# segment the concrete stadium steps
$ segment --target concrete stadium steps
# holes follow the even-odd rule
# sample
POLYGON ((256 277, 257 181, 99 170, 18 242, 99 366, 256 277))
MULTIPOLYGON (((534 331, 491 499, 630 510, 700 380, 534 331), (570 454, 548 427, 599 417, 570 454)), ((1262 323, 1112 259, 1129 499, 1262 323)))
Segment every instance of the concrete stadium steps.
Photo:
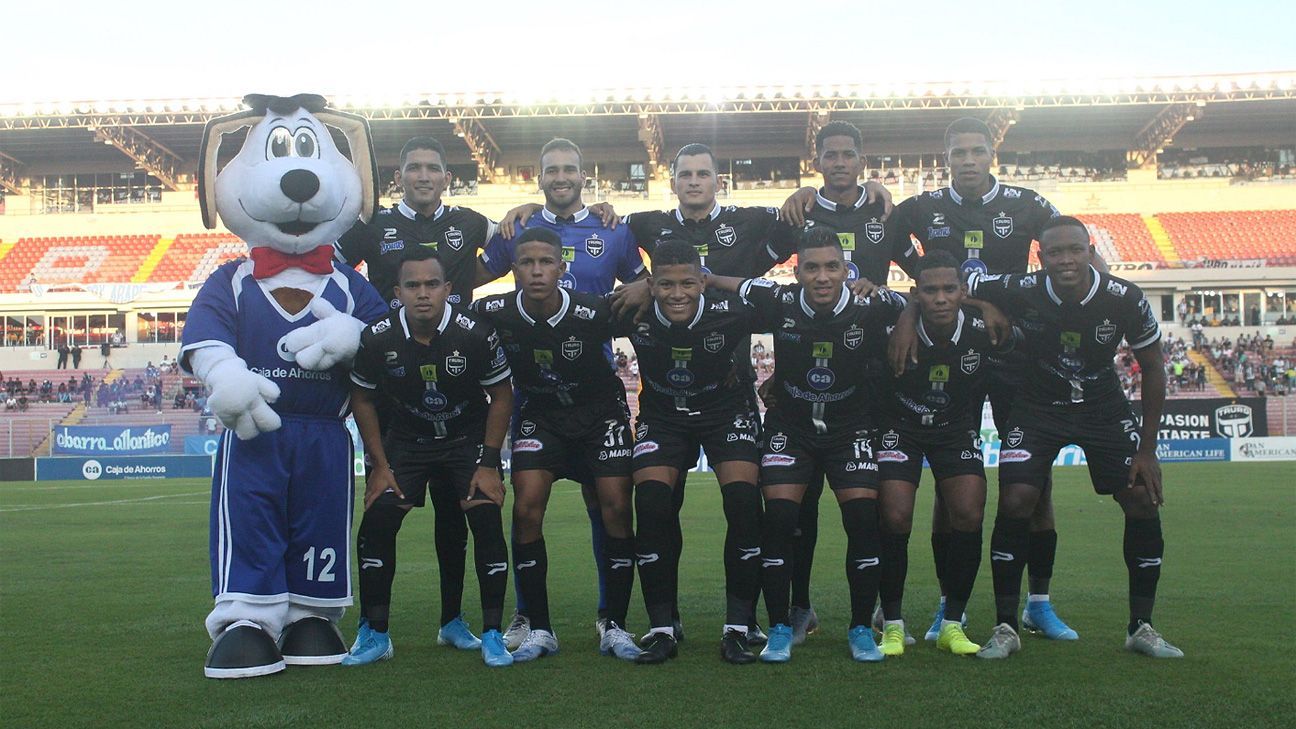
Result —
POLYGON ((148 281, 152 273, 162 261, 167 251, 174 242, 174 237, 160 237, 153 249, 145 259, 140 267, 131 278, 131 283, 143 283, 148 281))
POLYGON ((1159 219, 1152 215, 1142 215, 1142 219, 1151 235, 1155 248, 1167 262, 1179 263, 1181 259, 1170 238, 1159 219))
POLYGON ((1189 349, 1187 353, 1190 361, 1199 366, 1205 368, 1207 384, 1213 388, 1219 397, 1233 398, 1237 396, 1222 374, 1206 356, 1197 350, 1189 349))
POLYGON ((49 454, 49 437, 53 426, 63 421, 75 406, 71 403, 30 403, 27 412, 3 411, 4 422, 0 422, 0 454, 16 457, 26 457, 49 454))

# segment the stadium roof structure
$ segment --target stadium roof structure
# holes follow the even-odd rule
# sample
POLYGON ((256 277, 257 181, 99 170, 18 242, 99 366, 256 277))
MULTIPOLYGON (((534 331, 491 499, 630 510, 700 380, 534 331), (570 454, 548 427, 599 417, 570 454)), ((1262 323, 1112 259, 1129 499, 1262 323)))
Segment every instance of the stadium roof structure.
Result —
MULTIPOLYGON (((972 115, 987 120, 1005 151, 1127 151, 1132 165, 1145 164, 1163 146, 1282 146, 1296 141, 1296 73, 1290 72, 1206 76, 1015 82, 881 83, 832 85, 635 88, 609 90, 410 94, 402 98, 335 97, 334 106, 370 117, 381 164, 393 164, 401 144, 412 135, 431 134, 447 144, 450 164, 475 162, 488 179, 506 156, 531 155, 552 136, 571 137, 595 160, 646 160, 659 170, 674 149, 695 140, 713 145, 719 156, 809 157, 814 132, 830 119, 846 119, 862 129, 867 154, 938 153, 942 129, 957 116, 972 115)), ((140 167, 174 190, 190 186, 203 124, 210 118, 242 108, 239 99, 175 99, 0 104, 0 184, 17 191, 23 178, 38 175, 140 167)))

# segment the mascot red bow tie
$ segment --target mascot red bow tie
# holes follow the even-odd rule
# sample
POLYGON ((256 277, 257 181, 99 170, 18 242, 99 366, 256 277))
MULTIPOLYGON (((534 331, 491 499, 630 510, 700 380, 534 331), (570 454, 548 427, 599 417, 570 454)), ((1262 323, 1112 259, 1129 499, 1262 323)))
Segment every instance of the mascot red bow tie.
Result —
POLYGON ((333 269, 332 263, 334 252, 333 246, 324 245, 299 255, 290 255, 269 247, 255 247, 250 250, 250 256, 254 264, 253 277, 257 279, 269 278, 289 268, 299 268, 314 274, 329 274, 333 269))

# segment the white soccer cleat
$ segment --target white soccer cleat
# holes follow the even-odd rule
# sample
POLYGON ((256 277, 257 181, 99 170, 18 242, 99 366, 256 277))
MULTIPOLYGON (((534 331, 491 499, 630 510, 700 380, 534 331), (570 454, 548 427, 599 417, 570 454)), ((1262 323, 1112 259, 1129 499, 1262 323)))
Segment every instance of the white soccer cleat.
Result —
POLYGON ((1165 641, 1161 635, 1148 623, 1140 621, 1138 629, 1131 635, 1127 636, 1125 643, 1125 649, 1155 658, 1180 658, 1184 657, 1183 651, 1165 641))
POLYGON ((994 628, 990 638, 976 654, 978 658, 989 659, 1003 659, 1021 650, 1021 642, 1018 634, 1009 624, 1001 623, 994 628))
POLYGON ((642 651, 635 643, 634 636, 614 623, 609 621, 600 641, 600 654, 605 655, 610 655, 622 660, 634 662, 642 651))
POLYGON ((505 647, 510 651, 514 651, 518 649, 526 638, 530 631, 530 623, 528 617, 517 612, 515 612, 511 621, 503 636, 505 647))
POLYGON ((532 661, 546 656, 558 653, 559 649, 558 643, 553 633, 547 630, 538 629, 530 630, 526 638, 516 650, 511 652, 515 663, 532 661))

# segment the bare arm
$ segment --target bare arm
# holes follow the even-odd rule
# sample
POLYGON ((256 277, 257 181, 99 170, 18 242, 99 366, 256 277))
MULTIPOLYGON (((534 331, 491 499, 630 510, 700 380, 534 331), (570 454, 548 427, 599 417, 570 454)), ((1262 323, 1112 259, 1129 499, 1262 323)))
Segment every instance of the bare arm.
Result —
POLYGON ((366 511, 378 497, 389 489, 402 498, 405 497, 397 485, 383 446, 377 412, 373 402, 371 389, 356 385, 352 385, 352 410, 365 450, 369 454, 372 468, 366 479, 364 506, 366 511))
POLYGON ((1142 425, 1138 450, 1130 470, 1128 487, 1133 488, 1141 482, 1147 490, 1152 504, 1159 506, 1164 504, 1160 465, 1156 455, 1158 432, 1165 399, 1166 379, 1162 351, 1159 340, 1149 346, 1133 351, 1142 371, 1142 425))
POLYGON ((497 505, 503 506, 505 491, 500 470, 500 450, 510 422, 513 398, 511 378, 506 379, 485 388, 490 400, 487 416, 481 456, 478 466, 471 480, 470 500, 475 493, 479 493, 497 505))

